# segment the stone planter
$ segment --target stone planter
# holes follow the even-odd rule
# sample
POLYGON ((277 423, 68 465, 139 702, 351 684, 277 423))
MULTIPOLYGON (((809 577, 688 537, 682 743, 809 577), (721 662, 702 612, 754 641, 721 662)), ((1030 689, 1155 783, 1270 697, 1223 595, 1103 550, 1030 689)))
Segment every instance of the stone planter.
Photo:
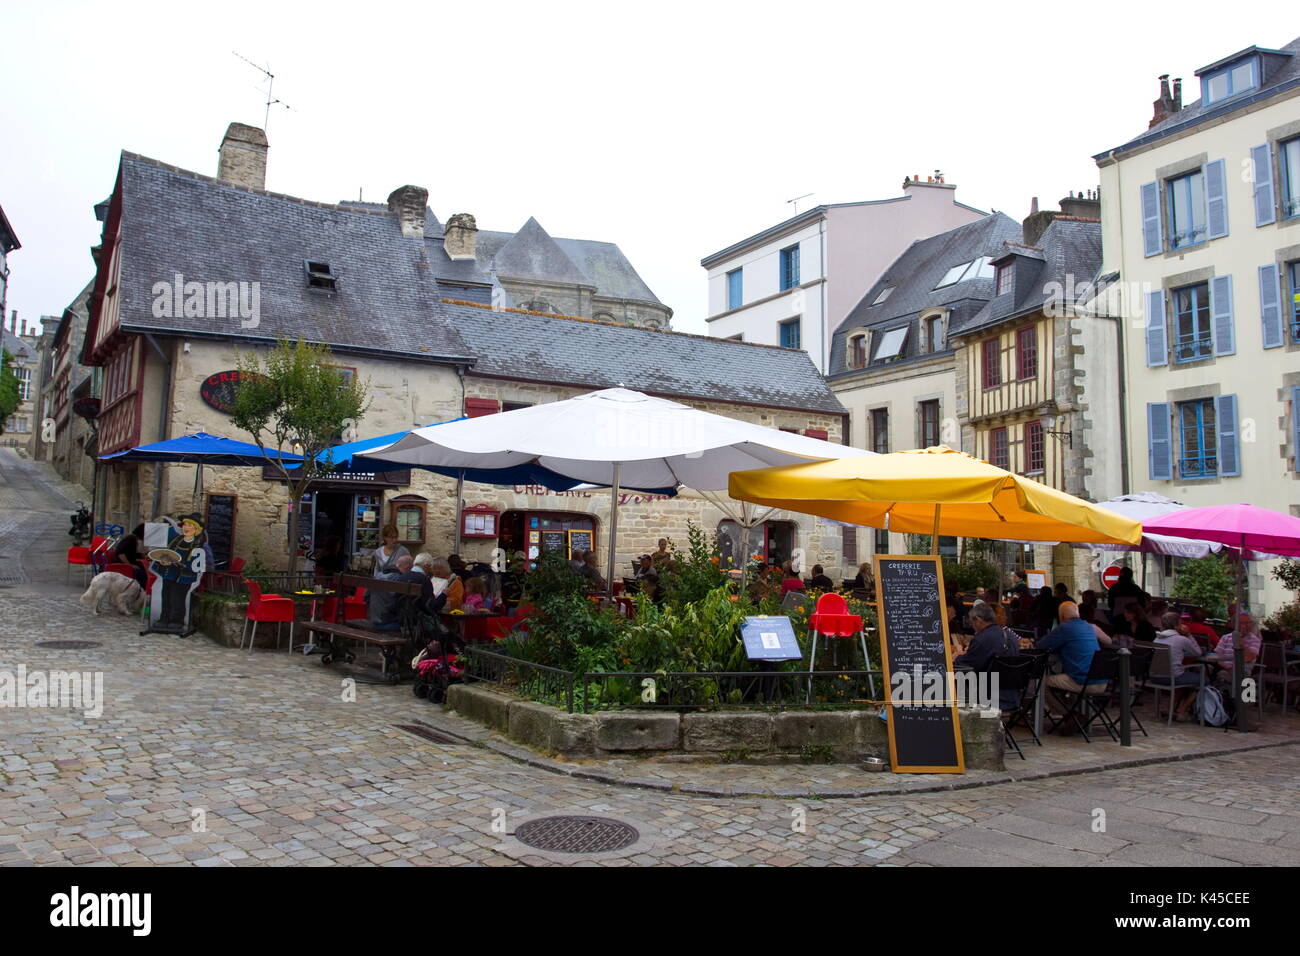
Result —
MULTIPOLYGON (((448 689, 447 707, 531 747, 573 758, 630 755, 649 756, 687 754, 734 758, 808 759, 813 762, 857 762, 869 757, 889 758, 886 725, 875 710, 801 711, 728 711, 680 713, 669 711, 604 711, 593 714, 570 714, 559 708, 516 698, 480 684, 458 684, 448 689)), ((976 710, 962 710, 960 715, 965 764, 968 769, 1003 770, 1004 739, 999 719, 976 710)))
MULTIPOLYGON (((247 604, 243 603, 199 599, 192 608, 192 621, 202 633, 217 643, 232 648, 239 647, 245 620, 247 604)), ((258 627, 256 646, 273 650, 276 646, 276 625, 264 623, 258 627)), ((281 649, 288 645, 288 624, 282 624, 281 649)))

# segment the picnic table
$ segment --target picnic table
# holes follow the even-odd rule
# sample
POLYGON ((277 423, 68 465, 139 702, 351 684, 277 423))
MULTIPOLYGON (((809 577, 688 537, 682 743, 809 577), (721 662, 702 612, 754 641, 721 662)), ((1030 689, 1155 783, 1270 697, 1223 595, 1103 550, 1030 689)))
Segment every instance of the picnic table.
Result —
MULTIPOLYGON (((327 621, 313 618, 304 625, 310 633, 323 636, 326 649, 322 657, 322 665, 328 665, 338 658, 350 663, 356 658, 348 645, 355 643, 377 648, 381 656, 381 673, 391 683, 397 683, 401 678, 403 661, 413 656, 415 635, 414 614, 403 614, 403 624, 400 630, 378 630, 365 620, 342 623, 344 601, 336 601, 335 613, 341 620, 327 621)), ((365 588, 371 591, 386 591, 405 597, 418 599, 422 589, 418 583, 388 581, 378 578, 350 575, 339 575, 336 584, 337 592, 346 595, 349 589, 365 588)))

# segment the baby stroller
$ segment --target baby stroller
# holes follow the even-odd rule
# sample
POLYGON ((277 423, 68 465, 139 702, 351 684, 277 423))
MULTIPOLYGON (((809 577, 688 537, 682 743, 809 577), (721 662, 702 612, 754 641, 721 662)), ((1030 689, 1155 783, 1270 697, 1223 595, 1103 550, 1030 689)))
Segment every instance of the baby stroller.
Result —
POLYGON ((451 653, 443 653, 441 646, 436 642, 431 642, 412 662, 415 675, 413 686, 413 692, 417 698, 426 699, 431 703, 440 704, 445 701, 448 686, 463 681, 463 665, 458 655, 451 653))

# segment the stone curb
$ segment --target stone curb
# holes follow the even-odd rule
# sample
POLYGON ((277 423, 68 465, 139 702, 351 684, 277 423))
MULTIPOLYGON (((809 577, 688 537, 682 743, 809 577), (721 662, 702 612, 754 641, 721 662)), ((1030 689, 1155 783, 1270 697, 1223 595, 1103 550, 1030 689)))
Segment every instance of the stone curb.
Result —
POLYGON ((891 796, 964 790, 996 785, 1104 772, 1119 769, 1202 759, 1260 750, 1300 745, 1300 741, 1281 741, 1238 747, 1223 747, 1187 753, 1115 759, 1093 766, 1019 772, 1013 771, 974 771, 951 783, 932 783, 928 781, 910 786, 905 783, 876 788, 848 789, 837 787, 746 789, 742 786, 722 786, 692 783, 675 784, 652 778, 630 778, 591 767, 570 765, 539 755, 525 747, 502 741, 486 733, 469 737, 462 730, 449 728, 445 723, 436 725, 441 732, 492 751, 520 763, 560 775, 633 789, 642 789, 712 798, 823 799, 859 799, 876 796, 891 796), (970 777, 976 773, 982 775, 975 780, 970 777))

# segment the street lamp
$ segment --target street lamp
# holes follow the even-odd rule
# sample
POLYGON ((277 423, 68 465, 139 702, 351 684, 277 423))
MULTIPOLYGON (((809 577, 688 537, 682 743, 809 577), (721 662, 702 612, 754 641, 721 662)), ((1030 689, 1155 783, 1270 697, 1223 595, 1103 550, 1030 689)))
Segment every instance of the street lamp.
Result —
POLYGON ((1072 431, 1068 428, 1056 429, 1056 425, 1062 422, 1065 417, 1059 414, 1055 406, 1044 403, 1038 410, 1044 433, 1054 436, 1057 440, 1067 444, 1067 447, 1072 448, 1072 431))

